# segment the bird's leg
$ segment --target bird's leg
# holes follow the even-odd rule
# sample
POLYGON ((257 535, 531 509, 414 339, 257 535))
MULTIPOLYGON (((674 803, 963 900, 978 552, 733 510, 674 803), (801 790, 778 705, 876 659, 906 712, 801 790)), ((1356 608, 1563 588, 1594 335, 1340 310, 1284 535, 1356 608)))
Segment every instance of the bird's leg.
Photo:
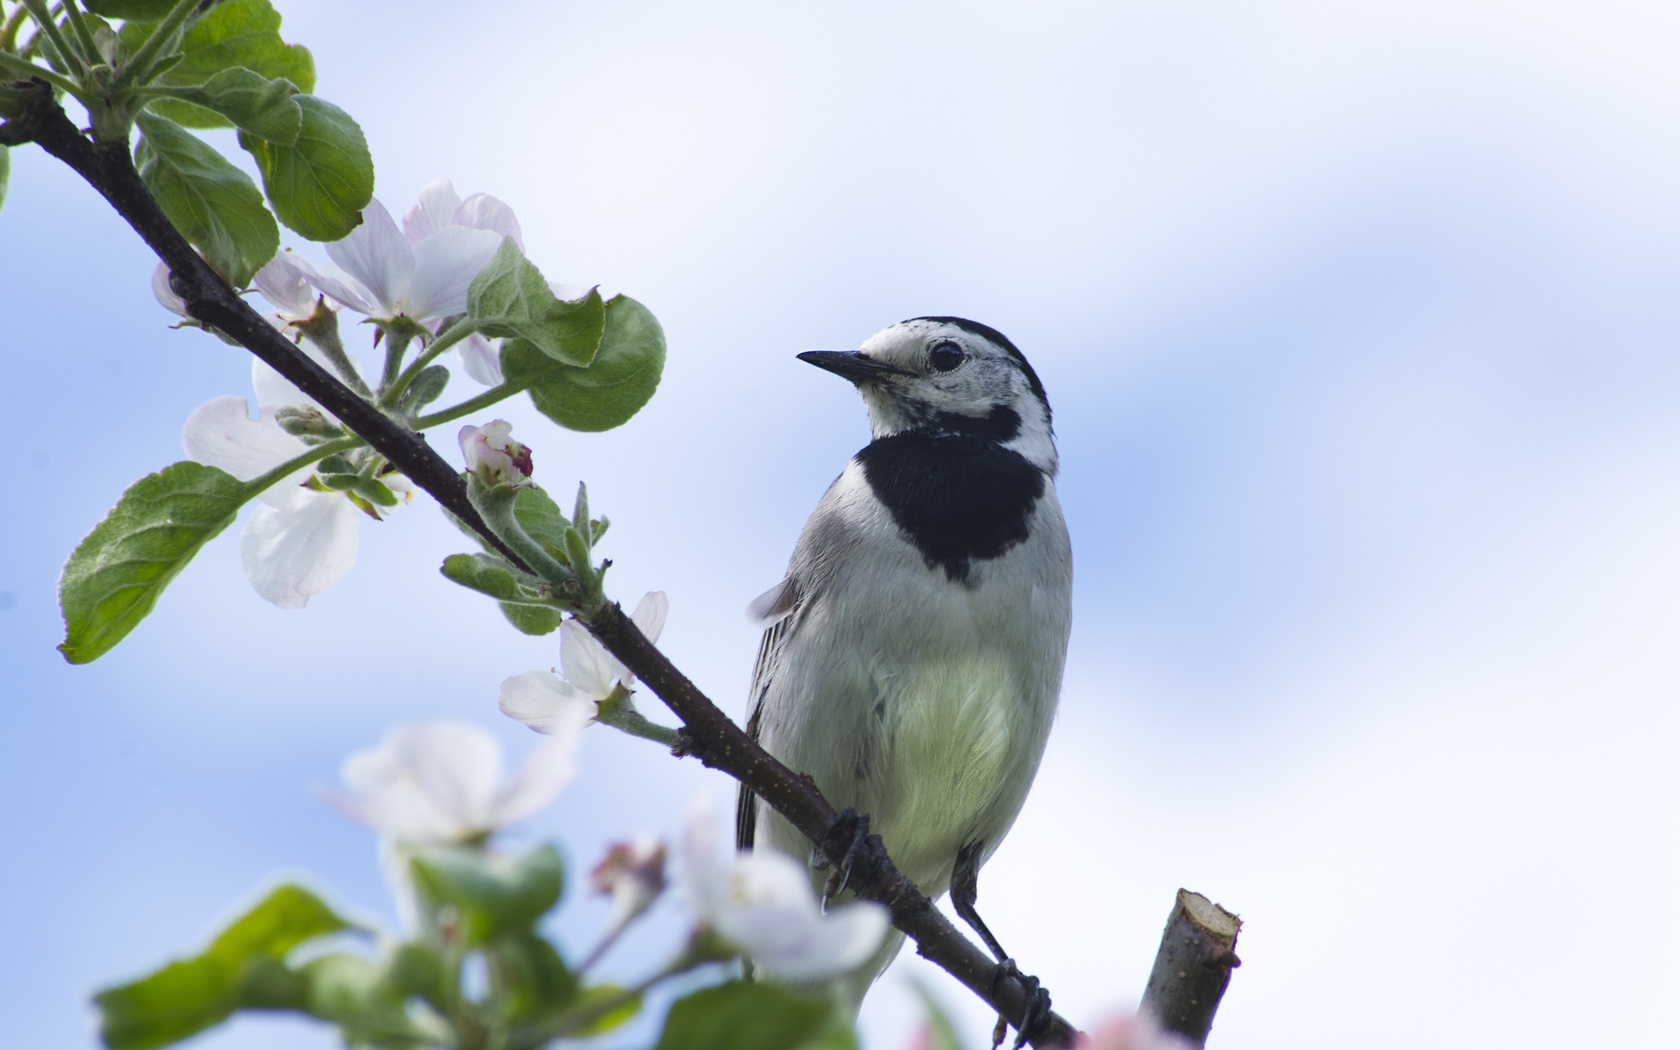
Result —
MULTIPOLYGON (((999 966, 993 977, 994 994, 997 982, 1006 976, 1018 978, 1024 985, 1027 995, 1027 1006, 1013 1047, 1018 1048, 1036 1035, 1050 1016, 1051 997, 1035 976, 1022 974, 976 911, 978 873, 984 846, 982 842, 973 842, 959 850, 953 873, 950 894, 952 903, 959 916, 978 934, 999 961, 999 966)), ((994 1030, 993 1047, 1000 1045, 1006 1033, 1006 1020, 1001 1015, 994 1030)))
POLYGON ((826 870, 831 864, 836 868, 825 883, 822 905, 824 911, 831 900, 846 889, 854 872, 860 864, 867 870, 877 870, 885 852, 880 836, 869 834, 869 815, 857 813, 851 806, 841 812, 812 852, 811 863, 816 870, 826 870))

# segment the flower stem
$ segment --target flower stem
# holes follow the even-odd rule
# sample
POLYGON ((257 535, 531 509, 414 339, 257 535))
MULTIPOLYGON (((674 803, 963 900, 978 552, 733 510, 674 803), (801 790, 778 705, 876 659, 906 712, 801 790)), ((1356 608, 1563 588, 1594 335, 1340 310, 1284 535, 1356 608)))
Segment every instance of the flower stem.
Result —
POLYGON ((391 357, 387 357, 386 379, 381 383, 384 391, 381 400, 382 407, 390 407, 398 403, 404 391, 423 369, 444 352, 471 335, 475 329, 468 319, 464 318, 435 338, 400 375, 392 375, 395 370, 391 357))
POLYGON ((413 337, 411 334, 386 328, 386 353, 380 386, 381 390, 380 406, 385 407, 396 403, 395 398, 401 391, 398 387, 393 394, 393 385, 399 381, 398 376, 406 350, 413 337))
POLYGON ((75 98, 86 106, 89 102, 78 83, 51 70, 28 61, 6 51, 0 49, 0 69, 13 71, 25 78, 38 78, 49 83, 75 98))
POLYGON ((597 704, 596 721, 613 727, 630 735, 654 741, 673 748, 678 740, 678 731, 648 720, 634 706, 628 692, 621 683, 615 685, 608 697, 597 704))
POLYGON ((88 65, 99 65, 104 61, 82 12, 74 0, 62 0, 62 8, 82 51, 88 65))
POLYGON ((147 39, 122 67, 116 78, 116 86, 123 87, 148 82, 157 57, 164 49, 172 44, 178 31, 199 5, 202 0, 179 0, 176 4, 158 25, 147 39))
POLYGON ((559 588, 563 598, 568 592, 581 597, 581 586, 576 574, 556 557, 542 544, 529 535, 516 519, 514 509, 520 487, 511 485, 487 485, 475 474, 468 474, 468 497, 493 534, 521 558, 536 575, 559 588))
POLYGON ((416 419, 413 424, 418 431, 427 427, 449 422, 480 411, 526 389, 527 384, 507 382, 490 389, 475 397, 444 410, 416 419))
POLYGON ((302 455, 286 461, 247 483, 247 488, 252 496, 264 491, 301 468, 325 458, 330 455, 365 445, 366 441, 358 436, 348 436, 321 445, 302 455))
POLYGON ((44 35, 58 53, 62 61, 71 67, 72 71, 79 76, 87 71, 87 64, 60 31, 58 26, 44 0, 22 0, 44 35))
POLYGON ((28 15, 28 9, 20 3, 7 17, 4 23, 0 27, 0 51, 7 52, 15 52, 17 36, 23 22, 28 15))

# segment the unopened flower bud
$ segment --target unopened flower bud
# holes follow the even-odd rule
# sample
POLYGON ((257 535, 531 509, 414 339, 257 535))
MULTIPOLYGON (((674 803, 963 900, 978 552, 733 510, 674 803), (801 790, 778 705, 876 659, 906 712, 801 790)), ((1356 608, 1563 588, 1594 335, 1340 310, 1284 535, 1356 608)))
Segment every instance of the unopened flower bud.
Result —
POLYGON ((466 426, 459 432, 459 439, 468 471, 477 475, 487 485, 516 485, 529 479, 533 471, 530 448, 510 439, 511 423, 498 419, 482 427, 466 426))
POLYGON ((623 924, 647 909, 666 887, 665 865, 666 853, 664 844, 652 836, 640 836, 632 843, 616 843, 610 847, 605 857, 591 872, 590 880, 595 892, 613 897, 615 923, 623 924))
POLYGON ((278 425, 287 433, 307 440, 314 438, 325 440, 344 436, 344 430, 329 419, 320 409, 309 405, 289 405, 278 408, 275 418, 278 425))

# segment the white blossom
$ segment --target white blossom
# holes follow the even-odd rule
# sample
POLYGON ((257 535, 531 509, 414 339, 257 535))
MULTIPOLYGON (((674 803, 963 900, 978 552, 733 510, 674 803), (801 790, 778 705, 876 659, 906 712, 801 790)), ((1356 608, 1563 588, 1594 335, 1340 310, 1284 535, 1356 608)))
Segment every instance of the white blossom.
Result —
MULTIPOLYGON (((615 658, 574 618, 561 624, 561 676, 539 669, 503 681, 498 704, 504 713, 539 732, 549 733, 557 722, 568 724, 584 711, 586 719, 594 717, 596 705, 611 694, 615 685, 621 684, 629 691, 636 680, 627 667, 615 658)), ((650 642, 658 642, 668 611, 668 599, 664 591, 653 591, 643 596, 631 618, 650 642)))
POLYGON ((442 720, 396 727, 376 747, 351 754, 342 765, 341 778, 351 794, 329 796, 335 804, 391 841, 412 845, 449 844, 476 840, 549 805, 575 776, 579 732, 557 733, 545 738, 511 779, 505 776, 501 743, 485 730, 467 723, 442 720))
POLYGON ((159 303, 168 310, 184 318, 189 317, 184 300, 174 292, 170 285, 171 270, 166 263, 160 261, 154 269, 151 284, 154 295, 159 303))
POLYGON ((751 957, 755 967, 771 978, 792 981, 822 980, 848 972, 863 964, 880 946, 890 925, 887 909, 873 902, 854 902, 822 912, 807 868, 787 855, 771 850, 736 854, 731 860, 720 855, 715 816, 708 800, 702 798, 690 811, 682 843, 684 883, 699 921, 751 957))
POLYGON ((497 252, 506 236, 521 244, 519 226, 510 208, 496 199, 480 193, 461 203, 446 179, 428 185, 419 204, 408 212, 401 231, 381 202, 373 199, 362 213, 363 222, 344 239, 326 245, 328 255, 345 273, 347 280, 327 278, 315 282, 321 291, 352 309, 381 320, 402 316, 419 323, 464 312, 471 282, 497 252))
MULTIPOLYGON (((304 467, 263 490, 241 536, 241 561, 256 590, 263 598, 284 609, 302 608, 310 598, 331 588, 355 562, 358 549, 358 522, 363 514, 345 493, 319 491, 306 486, 314 467, 304 467)), ((308 444, 282 429, 277 419, 280 409, 290 406, 323 411, 321 407, 262 361, 253 359, 253 382, 260 415, 252 420, 247 399, 236 396, 219 397, 193 410, 183 427, 182 444, 188 458, 223 470, 247 482, 310 450, 308 444)), ((392 474, 381 479, 400 499, 411 499, 415 488, 405 478, 392 474)), ((302 350, 330 371, 331 366, 315 347, 305 345, 302 350)))

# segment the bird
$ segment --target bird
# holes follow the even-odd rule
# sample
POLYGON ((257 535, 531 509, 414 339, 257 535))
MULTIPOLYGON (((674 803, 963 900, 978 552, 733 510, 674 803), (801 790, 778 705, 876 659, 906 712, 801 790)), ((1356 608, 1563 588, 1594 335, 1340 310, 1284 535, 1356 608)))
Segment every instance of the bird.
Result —
MULTIPOLYGON (((747 732, 794 772, 807 774, 834 807, 863 815, 859 834, 877 833, 890 859, 932 900, 950 890, 955 908, 1007 969, 1014 965, 976 910, 978 873, 1015 822, 1040 764, 1056 712, 1071 625, 1072 547, 1055 489, 1058 461, 1050 407, 1041 381, 1020 350, 996 329, 957 316, 927 316, 894 323, 852 351, 806 351, 797 358, 853 382, 864 403, 873 436, 831 484, 802 528, 784 579, 751 603, 747 615, 765 627, 749 694, 747 732)), ((742 850, 777 849, 799 858, 811 853, 809 840, 743 785, 737 800, 737 844, 742 850)), ((856 1016, 866 991, 899 951, 904 935, 895 929, 872 959, 825 989, 856 1016)), ((836 874, 826 879, 824 901, 836 889, 836 874)))

